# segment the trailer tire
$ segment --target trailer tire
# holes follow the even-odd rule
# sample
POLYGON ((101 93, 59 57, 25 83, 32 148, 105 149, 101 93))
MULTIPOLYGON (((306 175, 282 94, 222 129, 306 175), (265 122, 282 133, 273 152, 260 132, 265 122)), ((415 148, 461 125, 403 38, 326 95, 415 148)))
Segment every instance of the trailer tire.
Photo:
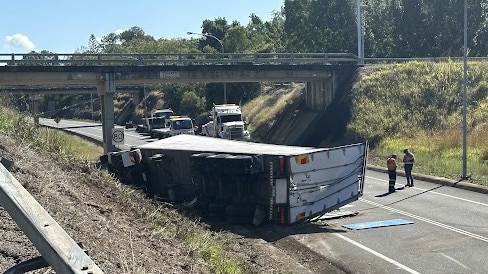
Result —
POLYGON ((248 216, 253 214, 254 212, 254 208, 252 205, 244 204, 233 204, 226 207, 226 214, 232 216, 241 216, 245 215, 248 216))
POLYGON ((252 164, 253 160, 252 156, 246 155, 230 155, 225 158, 225 161, 222 166, 222 170, 224 174, 237 175, 243 175, 250 174, 251 172, 252 164))
POLYGON ((225 205, 224 205, 217 203, 212 203, 212 202, 208 204, 208 214, 209 218, 224 220, 226 215, 225 209, 225 205))
POLYGON ((251 224, 251 221, 249 217, 247 216, 235 216, 229 215, 226 217, 226 221, 228 224, 235 225, 246 225, 251 224))

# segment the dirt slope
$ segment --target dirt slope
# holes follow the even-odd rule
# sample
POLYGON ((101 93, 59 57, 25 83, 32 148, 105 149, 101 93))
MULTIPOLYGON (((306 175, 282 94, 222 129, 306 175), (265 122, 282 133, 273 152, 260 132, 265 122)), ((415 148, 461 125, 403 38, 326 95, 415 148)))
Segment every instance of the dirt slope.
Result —
POLYGON ((305 104, 304 95, 305 84, 294 84, 287 88, 271 89, 264 95, 274 94, 275 98, 275 103, 286 98, 288 103, 279 108, 269 106, 269 102, 265 105, 253 109, 263 109, 267 113, 258 113, 251 116, 262 115, 268 115, 269 119, 255 127, 251 134, 257 141, 268 143, 299 146, 320 147, 327 147, 344 144, 351 141, 345 139, 346 127, 351 115, 350 112, 350 90, 347 85, 341 90, 337 90, 336 97, 326 109, 317 111, 308 109, 305 104))

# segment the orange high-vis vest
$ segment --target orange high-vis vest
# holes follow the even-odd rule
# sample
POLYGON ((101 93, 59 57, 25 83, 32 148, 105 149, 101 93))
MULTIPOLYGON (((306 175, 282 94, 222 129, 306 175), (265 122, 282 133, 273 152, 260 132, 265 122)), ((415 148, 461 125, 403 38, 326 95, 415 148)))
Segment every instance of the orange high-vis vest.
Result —
POLYGON ((393 158, 391 157, 387 159, 387 166, 388 170, 395 170, 397 167, 396 160, 393 158))

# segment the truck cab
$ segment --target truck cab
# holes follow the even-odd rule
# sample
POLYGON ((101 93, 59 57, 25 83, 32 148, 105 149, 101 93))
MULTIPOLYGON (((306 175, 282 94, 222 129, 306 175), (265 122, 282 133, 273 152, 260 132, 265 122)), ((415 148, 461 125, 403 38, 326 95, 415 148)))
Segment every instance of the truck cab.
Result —
POLYGON ((189 134, 194 135, 195 131, 193 121, 190 117, 186 116, 173 116, 165 119, 165 124, 163 128, 155 129, 151 132, 156 138, 162 139, 182 134, 189 134))
POLYGON ((157 110, 152 113, 151 117, 147 118, 143 118, 143 123, 139 125, 136 126, 136 132, 150 133, 151 134, 153 130, 159 129, 165 127, 166 119, 168 119, 172 114, 173 116, 173 111, 170 109, 163 109, 161 110, 157 110))
POLYGON ((171 116, 169 120, 167 121, 167 125, 169 128, 168 137, 177 135, 182 134, 189 134, 193 135, 195 134, 193 122, 191 118, 190 117, 178 116, 171 116))
POLYGON ((240 106, 235 104, 224 104, 220 105, 214 105, 212 111, 212 120, 204 126, 202 130, 203 134, 209 136, 219 138, 235 140, 241 140, 250 139, 250 135, 246 128, 246 124, 243 120, 240 106))
POLYGON ((157 110, 153 112, 152 117, 158 118, 162 118, 166 119, 173 115, 175 113, 170 109, 163 109, 161 110, 157 110))

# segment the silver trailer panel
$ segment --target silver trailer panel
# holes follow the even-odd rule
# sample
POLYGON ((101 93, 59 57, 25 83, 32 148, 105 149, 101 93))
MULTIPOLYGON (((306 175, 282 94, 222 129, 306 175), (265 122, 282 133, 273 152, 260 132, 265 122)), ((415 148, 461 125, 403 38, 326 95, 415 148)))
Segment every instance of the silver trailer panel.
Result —
POLYGON ((196 135, 179 135, 139 146, 137 147, 143 150, 171 150, 190 151, 241 154, 268 155, 286 156, 291 155, 295 155, 327 150, 327 148, 318 148, 304 147, 257 143, 223 139, 196 135))

